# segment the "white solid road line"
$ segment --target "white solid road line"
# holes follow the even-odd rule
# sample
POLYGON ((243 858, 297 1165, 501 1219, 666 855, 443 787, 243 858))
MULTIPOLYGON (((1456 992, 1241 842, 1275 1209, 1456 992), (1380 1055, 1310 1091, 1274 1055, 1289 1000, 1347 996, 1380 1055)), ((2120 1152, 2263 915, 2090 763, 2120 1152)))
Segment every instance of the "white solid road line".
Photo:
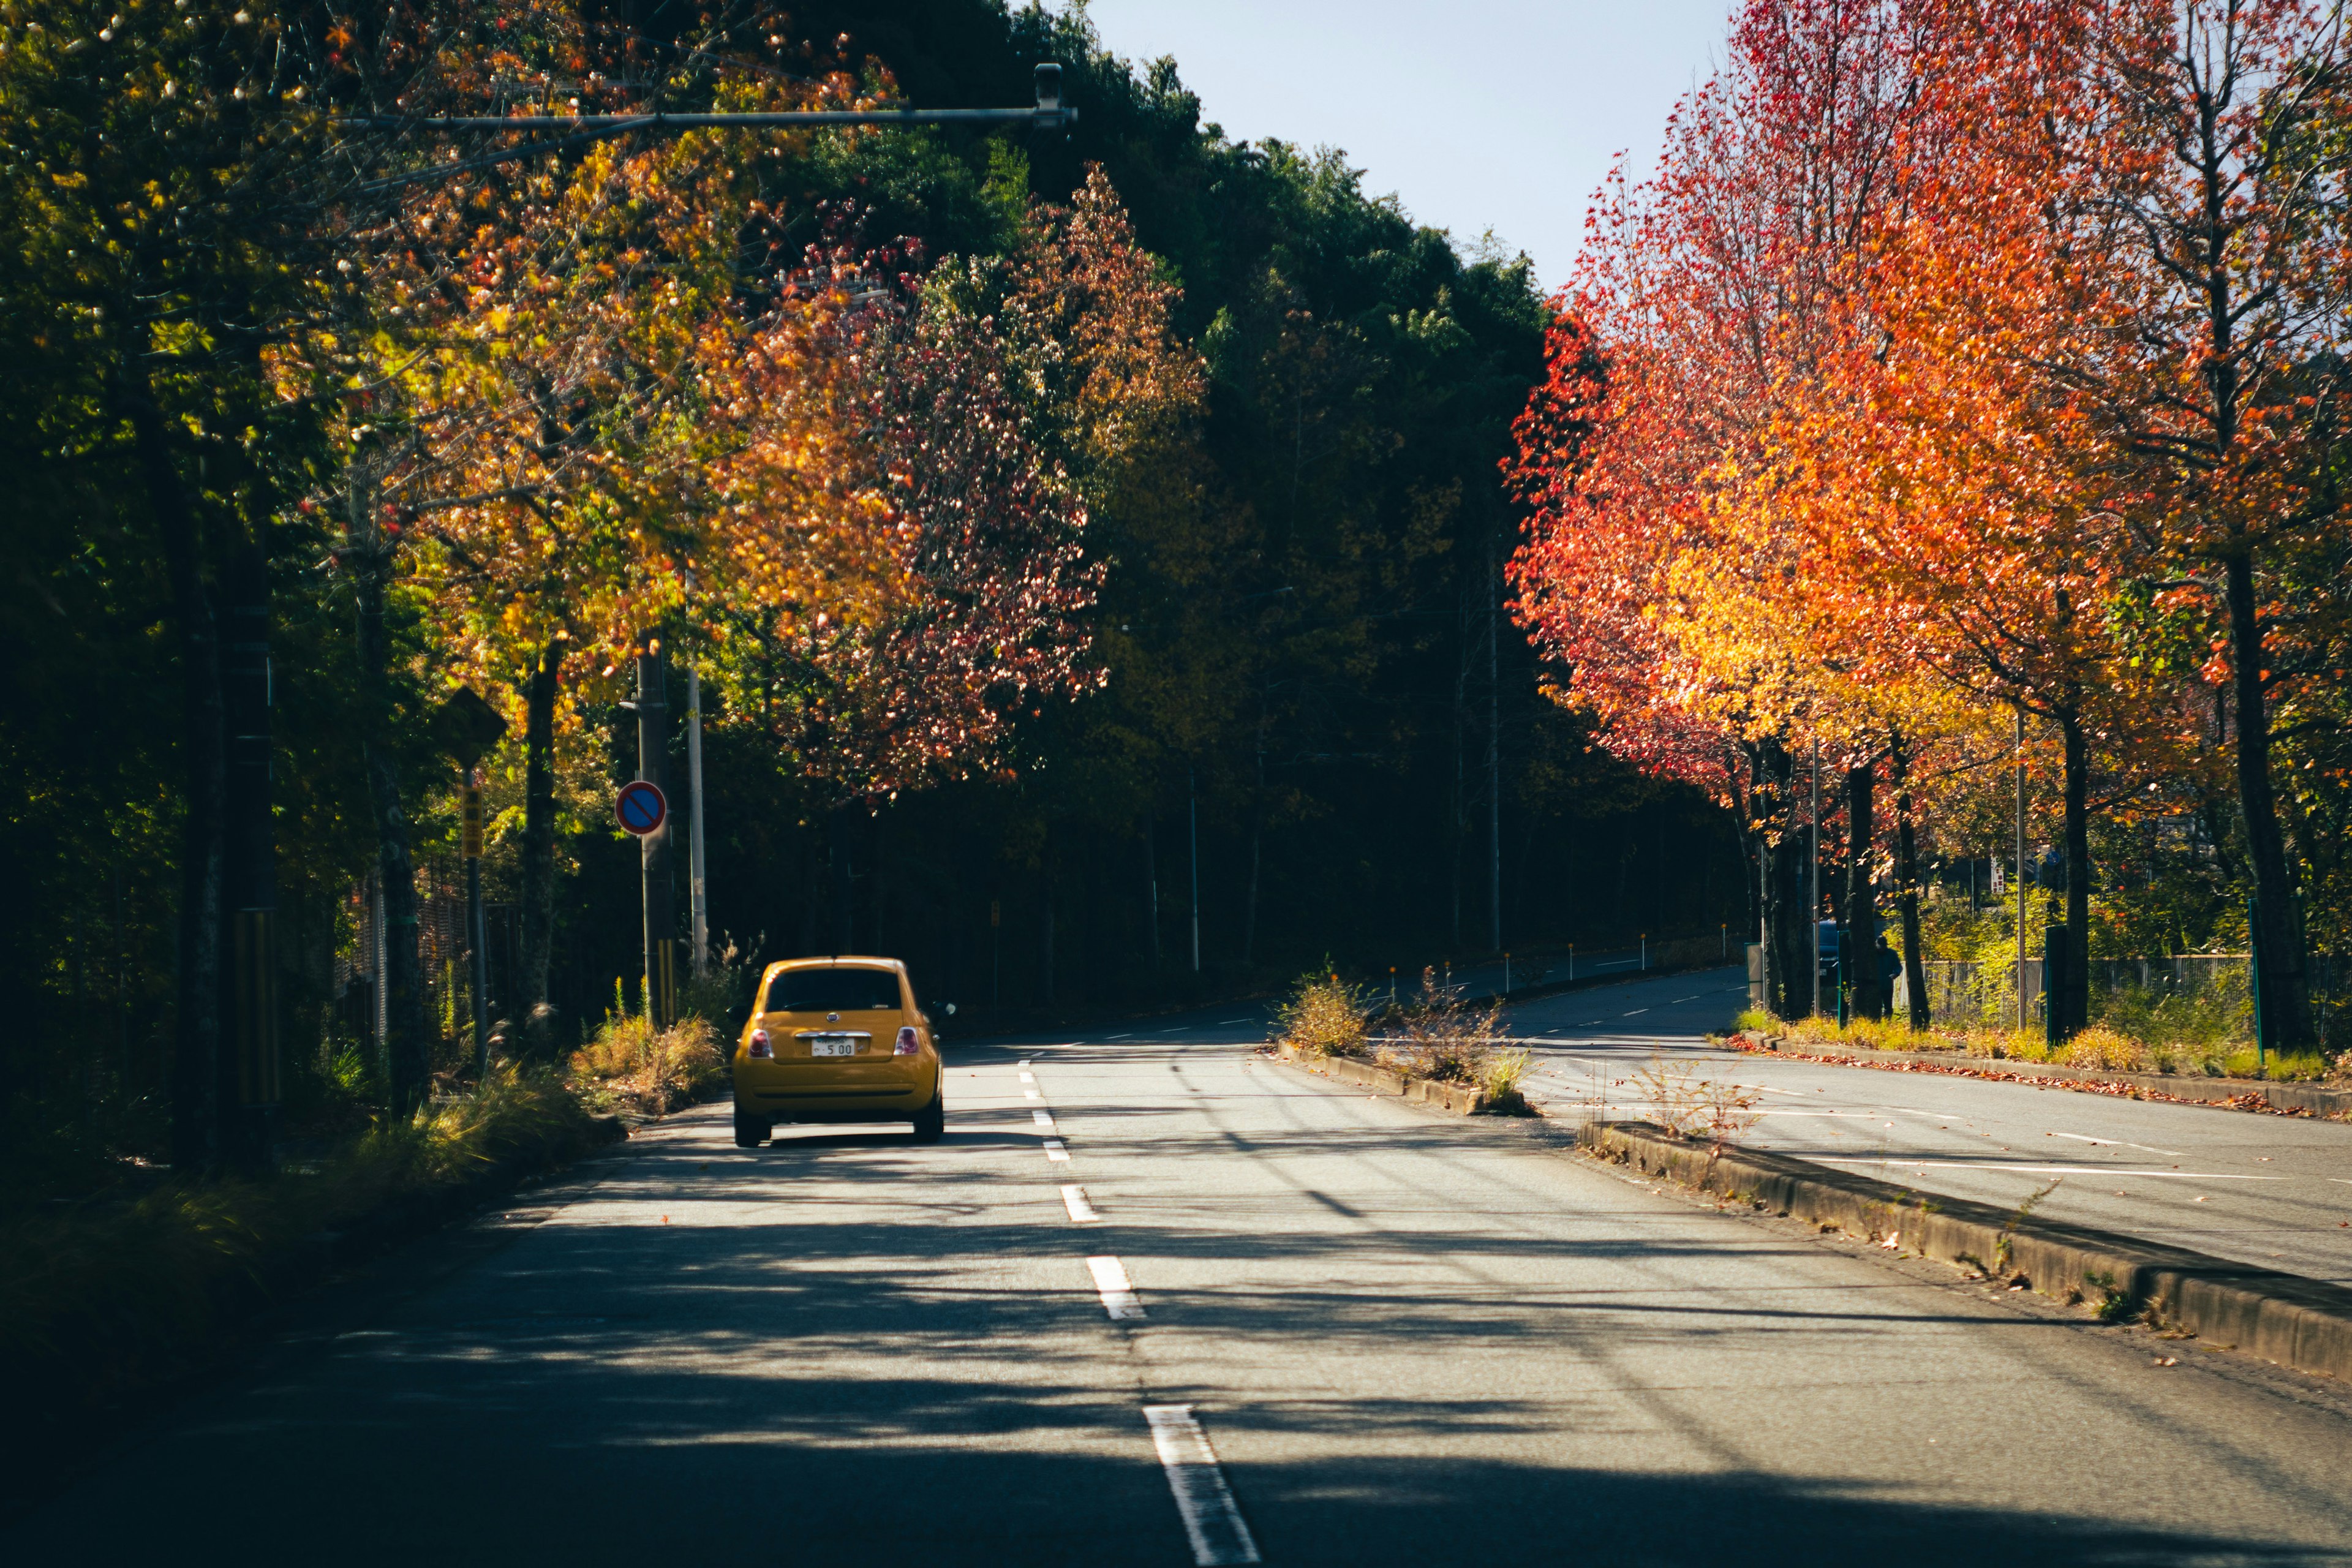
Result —
POLYGON ((1051 1112, 1046 1110, 1039 1109, 1033 1110, 1033 1121, 1037 1125, 1050 1128, 1055 1124, 1051 1112))
POLYGON ((1899 1156, 1843 1157, 1815 1154, 1809 1157, 1826 1163, 1889 1164, 1916 1169, 1940 1168, 2062 1175, 2081 1174, 2106 1177, 2145 1177, 2204 1181, 2225 1180, 2285 1181, 2282 1176, 2163 1171, 2103 1166, 2062 1166, 1983 1163, 1969 1162, 1924 1161, 1899 1156))
POLYGON ((1070 1157, 1066 1145, 1060 1139, 1048 1139, 1044 1141, 1044 1150, 1049 1161, 1067 1162, 1070 1157))
POLYGON ((1090 1257, 1087 1261, 1108 1316, 1114 1321, 1143 1320, 1146 1313, 1120 1260, 1115 1257, 1090 1257))
POLYGON ((1075 1184, 1064 1184, 1059 1189, 1070 1218, 1073 1222, 1084 1224, 1099 1223, 1102 1217, 1092 1205, 1083 1188, 1075 1184))
POLYGON ((2095 1138, 2090 1136, 2060 1132, 2053 1135, 2062 1138, 2098 1145, 2123 1146, 2175 1157, 2183 1157, 2183 1152, 2167 1150, 2124 1141, 2095 1138))
POLYGON ((1194 1563, 1201 1566, 1259 1563, 1261 1559, 1205 1434, 1187 1405, 1145 1406, 1144 1413, 1193 1552, 1194 1563))

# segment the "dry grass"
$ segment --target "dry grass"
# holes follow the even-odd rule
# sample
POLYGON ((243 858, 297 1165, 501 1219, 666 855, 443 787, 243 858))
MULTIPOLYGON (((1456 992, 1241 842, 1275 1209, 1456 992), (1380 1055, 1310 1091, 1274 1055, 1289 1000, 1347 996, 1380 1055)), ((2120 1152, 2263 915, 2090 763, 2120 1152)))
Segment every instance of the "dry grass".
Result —
POLYGON ((1654 1056, 1649 1068, 1635 1074, 1632 1082, 1650 1103, 1657 1123, 1682 1136, 1708 1142, 1717 1156, 1726 1145, 1757 1122, 1761 1094, 1708 1073, 1700 1064, 1654 1056))
POLYGON ((1416 1079, 1478 1084, 1493 1054, 1493 1043, 1501 1033, 1502 1003, 1493 1000, 1475 1005, 1466 1000, 1462 987, 1443 984, 1433 968, 1424 970, 1421 990, 1412 1001, 1394 1009, 1387 1020, 1391 1034, 1379 1044, 1375 1059, 1380 1066, 1416 1079))
POLYGON ((584 1102, 596 1110, 623 1110, 657 1117, 708 1096, 729 1074, 728 1059, 715 1028, 704 1018, 688 1016, 668 1029, 657 1031, 641 1016, 609 1016, 592 1040, 571 1058, 572 1086, 584 1102))
POLYGON ((1368 996, 1358 988, 1339 979, 1336 973, 1318 971, 1300 977, 1290 999, 1276 1007, 1276 1021, 1278 1039, 1307 1056, 1354 1058, 1364 1054, 1368 996))
POLYGON ((432 1105, 407 1121, 383 1120, 310 1168, 265 1178, 163 1182, 133 1195, 118 1193, 16 1213, 0 1222, 0 1375, 20 1397, 56 1415, 154 1381, 202 1358, 227 1325, 324 1265, 330 1237, 398 1231, 429 1220, 486 1183, 558 1164, 603 1141, 605 1135, 576 1097, 551 1074, 501 1066, 475 1091, 432 1105))
POLYGON ((2337 1058, 2335 1068, 2318 1053, 2273 1053, 2264 1063, 2250 1045, 2203 1046, 2137 1037, 2111 1020, 2093 1025, 2053 1051, 2043 1029, 1972 1026, 1958 1031, 1941 1028, 1914 1034, 1901 1019, 1857 1019, 1842 1026, 1827 1016, 1788 1022, 1752 1009, 1738 1016, 1734 1027, 1781 1037, 1797 1045, 1891 1051, 1960 1050, 1977 1058, 2055 1064, 2091 1070, 2239 1078, 2264 1078, 2279 1081, 2352 1081, 2352 1052, 2337 1058))

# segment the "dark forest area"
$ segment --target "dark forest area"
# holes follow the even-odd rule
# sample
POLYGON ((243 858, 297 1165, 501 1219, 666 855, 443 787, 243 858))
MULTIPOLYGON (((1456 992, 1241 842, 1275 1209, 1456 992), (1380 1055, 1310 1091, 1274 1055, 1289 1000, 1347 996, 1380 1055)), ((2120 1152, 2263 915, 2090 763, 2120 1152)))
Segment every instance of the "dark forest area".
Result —
MULTIPOLYGON (((772 242, 898 247, 926 287, 1013 258, 1045 212, 1106 181, 1166 300, 1167 336, 1197 392, 1144 457, 1090 481, 1083 550, 1100 590, 1078 621, 1087 689, 1029 702, 986 762, 880 782, 827 763, 828 739, 777 721, 750 639, 679 642, 670 668, 675 721, 689 665, 701 674, 709 931, 723 974, 693 994, 722 1015, 744 964, 807 952, 863 950, 906 957, 929 994, 1005 1021, 1265 992, 1310 965, 1404 969, 1489 952, 1746 929, 1743 863, 1728 820, 1690 787, 1648 780, 1592 744, 1509 616, 1501 570, 1519 534, 1497 472, 1541 362, 1549 310, 1528 264, 1497 244, 1418 228, 1337 151, 1233 142, 1204 117, 1171 60, 1138 65, 1108 55, 1085 19, 967 0, 912 0, 770 17, 874 100, 950 108, 1025 103, 1037 63, 1060 62, 1075 130, 835 132, 780 143, 760 177, 772 242)), ((397 837, 416 891, 416 998, 434 1071, 460 1071, 475 1056, 448 698, 471 686, 505 717, 506 739, 485 758, 488 1015, 515 1026, 538 1001, 526 882, 535 787, 551 797, 545 1028, 500 1039, 551 1063, 643 996, 637 847, 613 823, 612 793, 638 762, 625 664, 582 655, 553 708, 534 785, 530 663, 491 658, 390 527, 359 531, 339 494, 366 426, 352 411, 282 393, 273 321, 293 342, 337 310, 338 237, 223 206, 211 249, 193 221, 151 262, 167 285, 90 270, 74 224, 99 224, 100 181, 84 212, 38 184, 14 185, 9 222, 47 237, 9 262, 0 346, 21 374, 1 443, 13 478, 0 628, 13 676, 0 746, 20 784, 0 822, 12 1019, 0 1091, 17 1147, 163 1155, 173 1102, 215 1093, 186 1043, 228 1064, 236 934, 188 911, 274 873, 276 1009, 287 1126, 351 1126, 383 1092, 383 952, 385 848, 397 837), (184 287, 189 317, 224 325, 133 397, 102 323, 184 287), (268 714, 262 752, 189 752, 244 700, 268 714), (190 683, 191 658, 220 658, 223 684, 190 683)), ((118 132, 126 189, 160 168, 247 169, 253 121, 227 119, 142 142, 118 132)), ((27 158, 63 103, 89 123, 159 108, 103 74, 26 89, 27 158)), ((271 26, 316 43, 316 80, 343 80, 331 19, 297 8, 271 26)), ((624 19, 642 43, 688 26, 658 7, 624 19)), ((669 777, 686 821, 684 724, 672 722, 669 777)), ((682 851, 674 876, 681 949, 689 901, 682 851)), ((153 60, 184 47, 158 22, 153 60)))
MULTIPOLYGON (((706 747, 711 924, 763 958, 845 950, 904 955, 941 998, 1022 1012, 1157 1005, 1264 988, 1324 958, 1364 967, 1706 930, 1745 919, 1737 840, 1696 791, 1650 782, 1587 742, 1583 722, 1540 695, 1541 671, 1506 608, 1500 566, 1517 537, 1496 473, 1540 361, 1547 309, 1522 258, 1423 228, 1365 186, 1340 153, 1228 142, 1165 60, 1141 67, 1107 55, 1083 22, 968 3, 800 12, 813 37, 845 31, 889 68, 908 102, 954 108, 1022 101, 1036 61, 1063 61, 1076 132, 1027 138, 880 139, 805 166, 802 210, 848 198, 866 206, 876 231, 918 237, 934 255, 985 254, 1004 245, 1006 180, 1059 203, 1099 164, 1179 296, 1174 324, 1207 361, 1209 395, 1177 506, 1160 494, 1097 509, 1090 549, 1112 566, 1095 625, 1106 689, 1027 726, 1017 777, 970 780, 836 811, 793 780, 761 733, 711 712, 706 747), (1196 819, 1200 963, 1192 961, 1196 819)), ((597 823, 578 839, 559 1005, 593 1012, 638 965, 625 911, 635 892, 635 852, 597 823)), ((617 766, 630 757, 618 711, 600 715, 617 766)))

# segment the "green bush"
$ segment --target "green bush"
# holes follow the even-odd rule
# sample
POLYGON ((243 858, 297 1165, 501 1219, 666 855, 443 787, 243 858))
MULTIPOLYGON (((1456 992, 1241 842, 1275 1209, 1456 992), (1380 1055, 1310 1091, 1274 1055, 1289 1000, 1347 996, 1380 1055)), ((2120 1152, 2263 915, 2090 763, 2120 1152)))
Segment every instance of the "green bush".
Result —
POLYGON ((609 1133, 553 1074, 501 1067, 476 1091, 432 1105, 408 1120, 382 1119, 326 1158, 266 1178, 157 1183, 140 1192, 119 1185, 77 1202, 15 1210, 0 1220, 0 1252, 10 1263, 0 1274, 0 1376, 28 1408, 76 1406, 154 1381, 202 1358, 228 1324, 315 1273, 333 1256, 332 1237, 375 1230, 386 1234, 444 1211, 483 1185, 555 1165, 609 1138, 609 1133))
POLYGON ((1339 978, 1329 967, 1325 967, 1301 976, 1294 986, 1293 995, 1276 1008, 1276 1038, 1308 1057, 1354 1057, 1363 1054, 1369 998, 1363 991, 1339 978))

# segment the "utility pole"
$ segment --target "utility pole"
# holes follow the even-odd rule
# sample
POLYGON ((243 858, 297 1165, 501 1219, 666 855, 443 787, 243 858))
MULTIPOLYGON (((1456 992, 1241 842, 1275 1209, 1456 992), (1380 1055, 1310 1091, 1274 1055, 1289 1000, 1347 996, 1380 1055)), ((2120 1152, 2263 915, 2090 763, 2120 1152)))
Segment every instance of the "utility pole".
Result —
POLYGON ((1188 810, 1191 847, 1191 903, 1192 969, 1197 974, 1201 968, 1200 932, 1200 900, 1198 880, 1197 791, 1194 771, 1188 763, 1188 810))
POLYGON ((458 762, 461 778, 461 847, 467 882, 467 924, 477 1081, 486 1081, 489 1070, 487 926, 482 904, 480 866, 483 851, 483 812, 478 760, 505 736, 507 724, 476 690, 463 686, 438 708, 433 719, 442 747, 458 762))
POLYGON ((698 667, 688 666, 688 752, 690 802, 690 902, 694 974, 699 979, 707 971, 709 943, 708 935, 702 756, 698 667))
MULTIPOLYGON (((675 915, 670 833, 673 817, 667 814, 656 830, 640 836, 646 1002, 648 1016, 656 1028, 667 1028, 675 1020, 675 915)), ((667 738, 666 660, 659 637, 649 637, 636 660, 637 689, 635 704, 640 757, 636 776, 667 795, 666 784, 667 738)))
POLYGON ((1487 758, 1489 803, 1490 927, 1493 947, 1499 951, 1502 940, 1501 900, 1499 733, 1499 686, 1497 644, 1500 586, 1496 569, 1492 531, 1487 538, 1487 643, 1489 693, 1489 727, 1487 758))
POLYGON ((479 767, 468 763, 465 770, 461 806, 462 848, 467 891, 467 926, 478 1083, 487 1080, 489 1070, 487 940, 481 889, 481 860, 483 853, 483 810, 479 767))
POLYGON ((1818 738, 1813 742, 1811 771, 1811 863, 1809 915, 1806 924, 1809 955, 1812 975, 1811 1015, 1818 1016, 1822 1011, 1822 982, 1819 949, 1819 932, 1821 893, 1821 781, 1820 743, 1818 738))
POLYGON ((259 540, 240 540, 228 578, 227 638, 222 684, 226 733, 223 900, 231 920, 223 982, 224 1046, 216 1065, 217 1147, 227 1164, 253 1171, 273 1163, 275 1122, 280 1097, 274 831, 271 809, 273 680, 268 644, 266 559, 259 540))
POLYGON ((2018 910, 2016 931, 2016 1027, 2021 1030, 2027 1026, 2025 984, 2028 946, 2026 930, 2027 897, 2025 886, 2027 820, 2027 782, 2024 752, 2024 709, 2020 704, 2015 716, 2015 855, 2018 910))

